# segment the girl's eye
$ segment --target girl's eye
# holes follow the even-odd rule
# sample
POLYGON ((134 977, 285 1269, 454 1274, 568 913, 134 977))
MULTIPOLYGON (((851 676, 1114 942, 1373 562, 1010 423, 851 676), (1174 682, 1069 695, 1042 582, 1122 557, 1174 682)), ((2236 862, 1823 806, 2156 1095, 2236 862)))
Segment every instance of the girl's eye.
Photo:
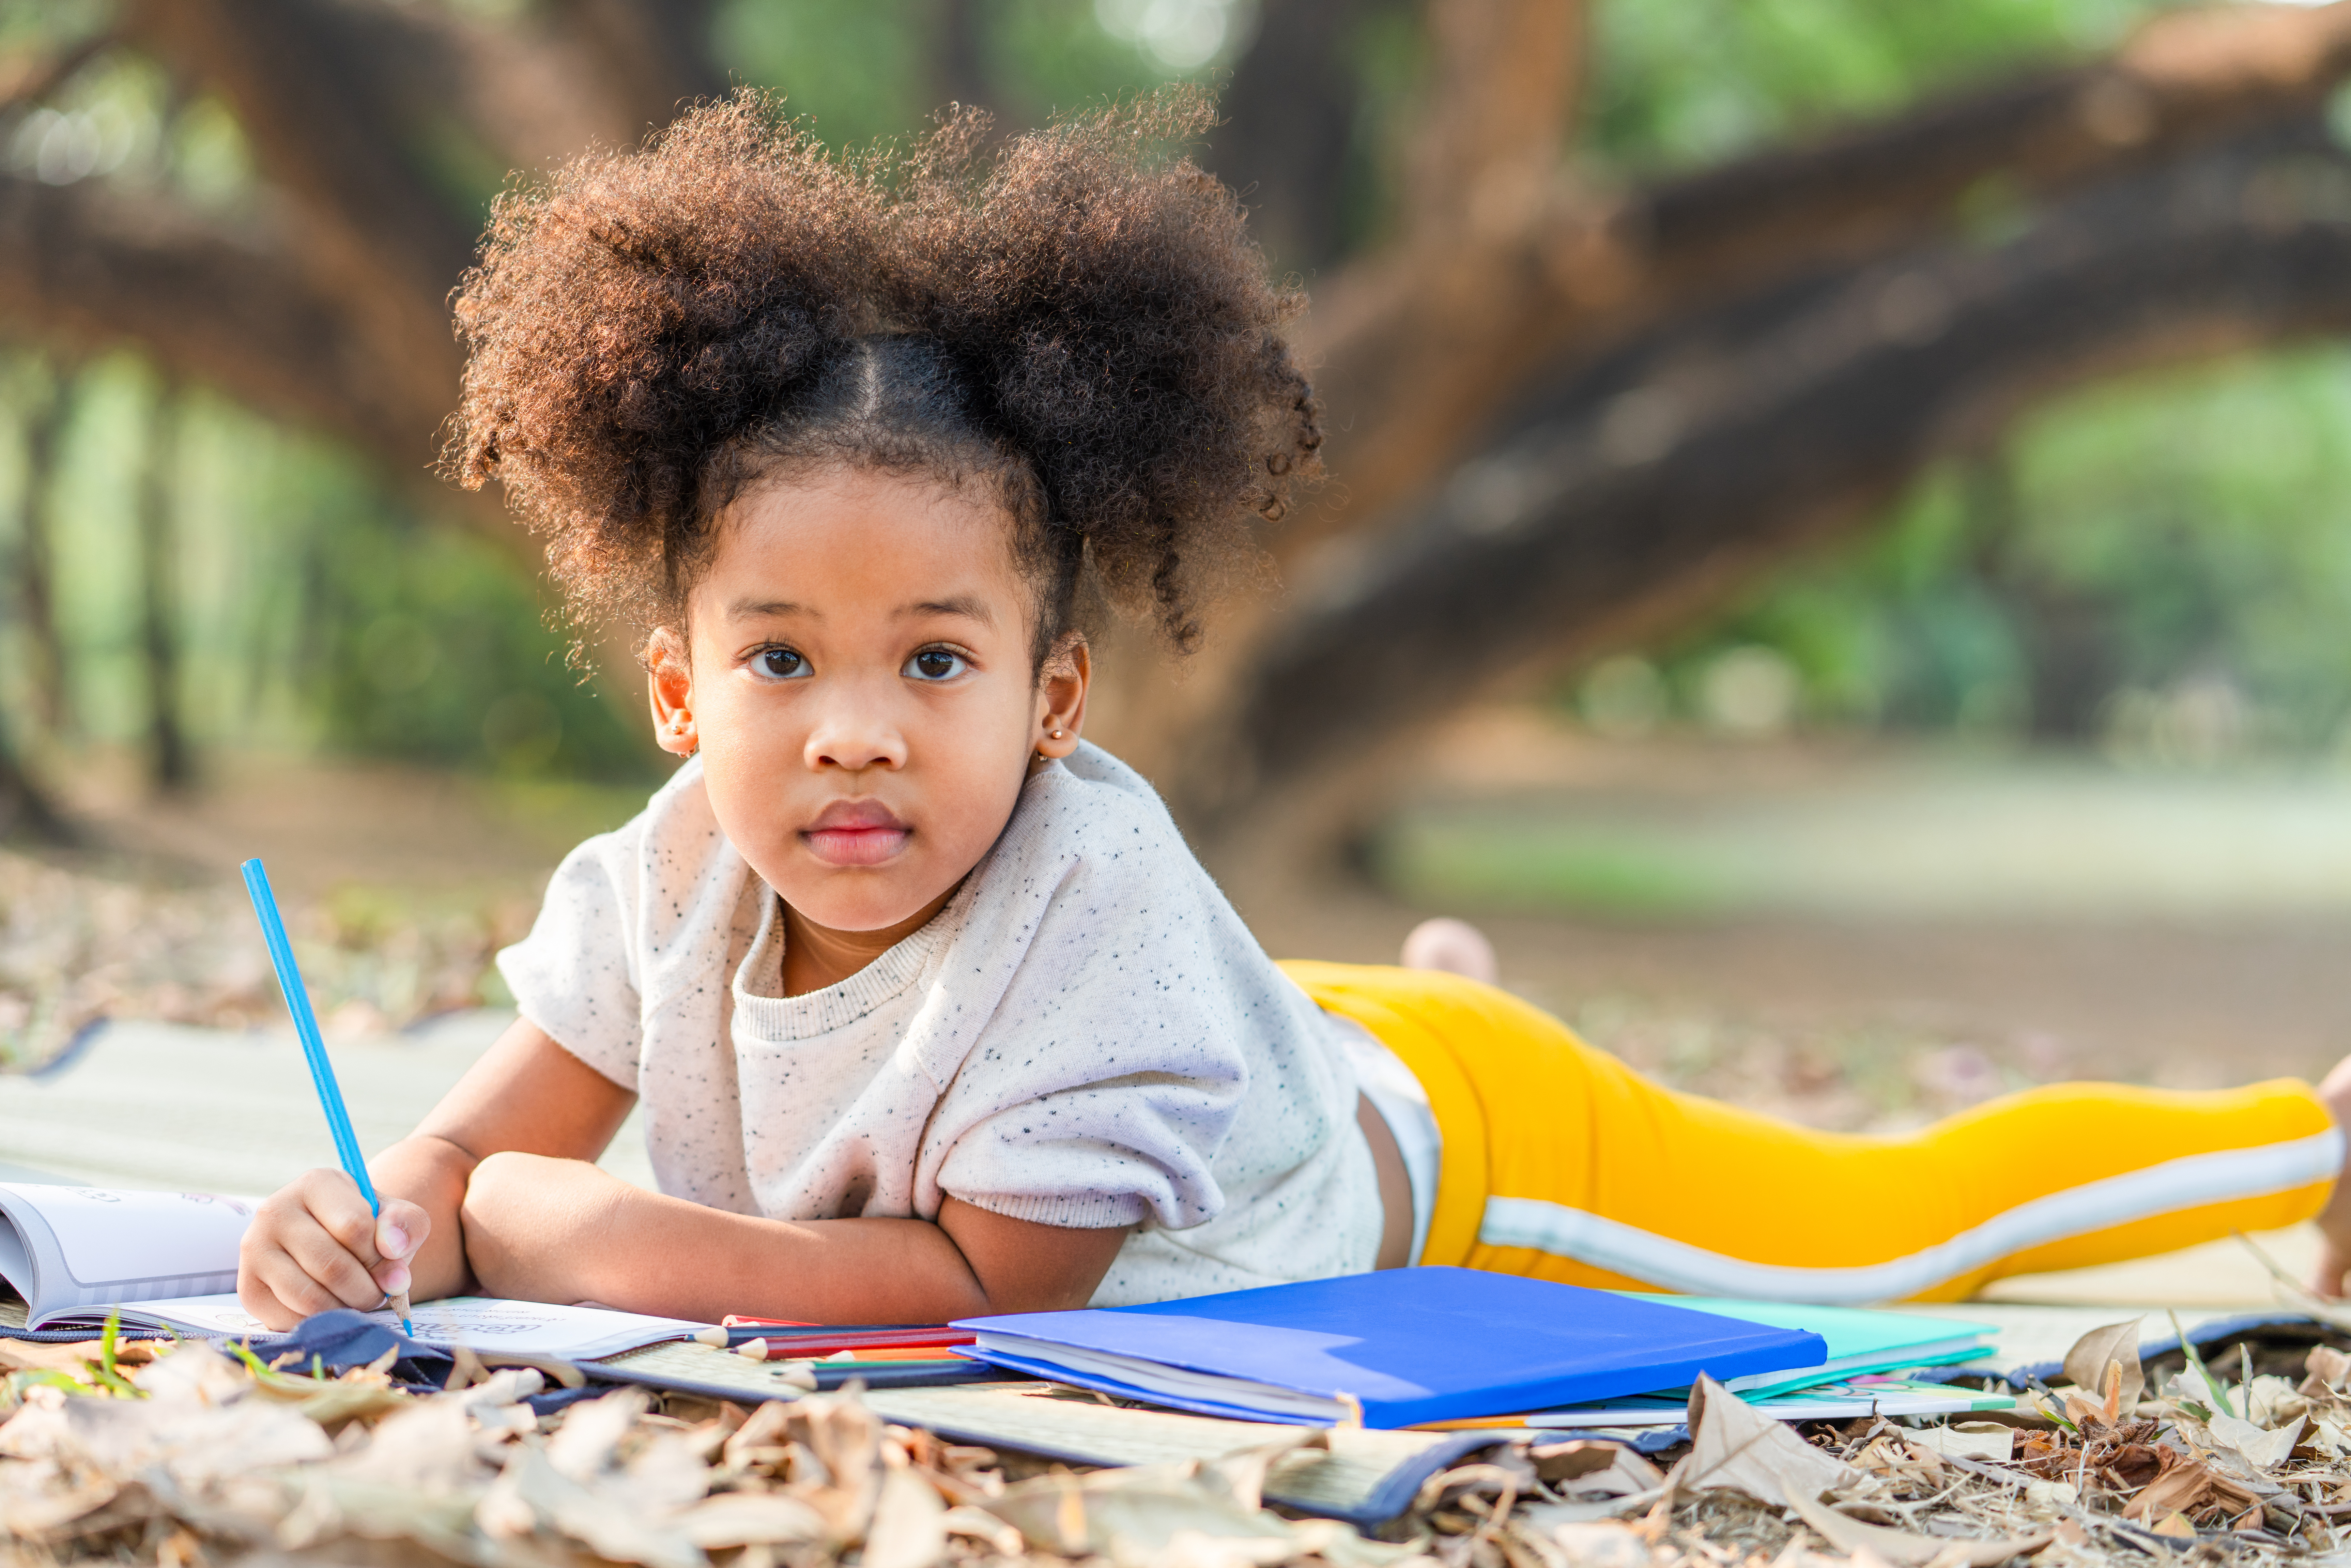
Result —
POLYGON ((962 656, 946 649, 929 648, 916 653, 909 660, 901 673, 908 678, 927 682, 943 682, 963 673, 968 668, 967 661, 962 656))
POLYGON ((762 651, 754 656, 754 666, 761 674, 777 679, 789 679, 803 678, 810 673, 808 663, 803 656, 789 648, 775 647, 762 651))

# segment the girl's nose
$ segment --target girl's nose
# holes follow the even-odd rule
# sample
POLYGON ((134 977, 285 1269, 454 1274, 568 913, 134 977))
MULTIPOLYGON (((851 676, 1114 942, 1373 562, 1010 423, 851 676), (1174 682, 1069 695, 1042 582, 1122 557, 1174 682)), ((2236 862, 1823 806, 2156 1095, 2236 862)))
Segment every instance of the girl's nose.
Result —
POLYGON ((876 706, 846 701, 828 709, 810 733, 804 753, 806 766, 815 771, 832 767, 855 773, 874 768, 902 768, 906 759, 905 739, 899 727, 876 706))

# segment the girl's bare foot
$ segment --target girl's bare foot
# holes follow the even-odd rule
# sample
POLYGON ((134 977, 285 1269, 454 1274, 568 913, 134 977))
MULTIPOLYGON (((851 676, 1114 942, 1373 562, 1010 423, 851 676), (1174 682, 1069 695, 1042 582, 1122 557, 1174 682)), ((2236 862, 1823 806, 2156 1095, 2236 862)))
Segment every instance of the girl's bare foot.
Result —
POLYGON ((1437 917, 1422 922, 1410 932, 1403 944, 1400 963, 1407 968, 1449 972, 1490 985, 1497 982, 1499 968, 1494 946, 1485 934, 1468 922, 1447 917, 1437 917))
MULTIPOLYGON (((2346 1172, 2339 1177, 2325 1208, 2315 1218, 2323 1238, 2322 1252, 2311 1287, 2317 1294, 2332 1299, 2343 1296, 2346 1273, 2351 1270, 2351 1153, 2347 1153, 2346 1172)), ((2325 1076, 2317 1088, 2317 1094, 2335 1117, 2338 1126, 2351 1132, 2351 1057, 2346 1057, 2325 1076)))

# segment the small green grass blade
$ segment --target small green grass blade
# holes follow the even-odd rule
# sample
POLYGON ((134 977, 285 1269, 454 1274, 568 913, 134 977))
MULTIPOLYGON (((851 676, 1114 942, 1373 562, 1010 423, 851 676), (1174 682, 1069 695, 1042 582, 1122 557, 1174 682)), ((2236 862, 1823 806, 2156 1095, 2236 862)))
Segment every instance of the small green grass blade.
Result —
POLYGON ((2175 1312, 2168 1313, 2188 1363, 2196 1372, 2212 1396, 2215 1408, 2232 1416, 2240 1416, 2240 1412, 2231 1401, 2225 1387, 2214 1375, 2182 1328, 2175 1312))

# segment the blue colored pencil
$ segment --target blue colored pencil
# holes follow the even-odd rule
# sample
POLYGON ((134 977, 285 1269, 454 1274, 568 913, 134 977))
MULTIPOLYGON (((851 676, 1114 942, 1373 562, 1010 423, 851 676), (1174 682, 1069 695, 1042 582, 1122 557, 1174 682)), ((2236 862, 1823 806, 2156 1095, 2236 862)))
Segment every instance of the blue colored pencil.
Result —
MULTIPOLYGON (((268 880, 260 859, 245 861, 241 869, 289 1012, 293 1019, 340 1164, 367 1200, 372 1213, 381 1215, 381 1203, 371 1180, 268 880)), ((413 1335, 406 1291, 391 1296, 392 1308, 401 1318, 404 1332, 413 1335)))

